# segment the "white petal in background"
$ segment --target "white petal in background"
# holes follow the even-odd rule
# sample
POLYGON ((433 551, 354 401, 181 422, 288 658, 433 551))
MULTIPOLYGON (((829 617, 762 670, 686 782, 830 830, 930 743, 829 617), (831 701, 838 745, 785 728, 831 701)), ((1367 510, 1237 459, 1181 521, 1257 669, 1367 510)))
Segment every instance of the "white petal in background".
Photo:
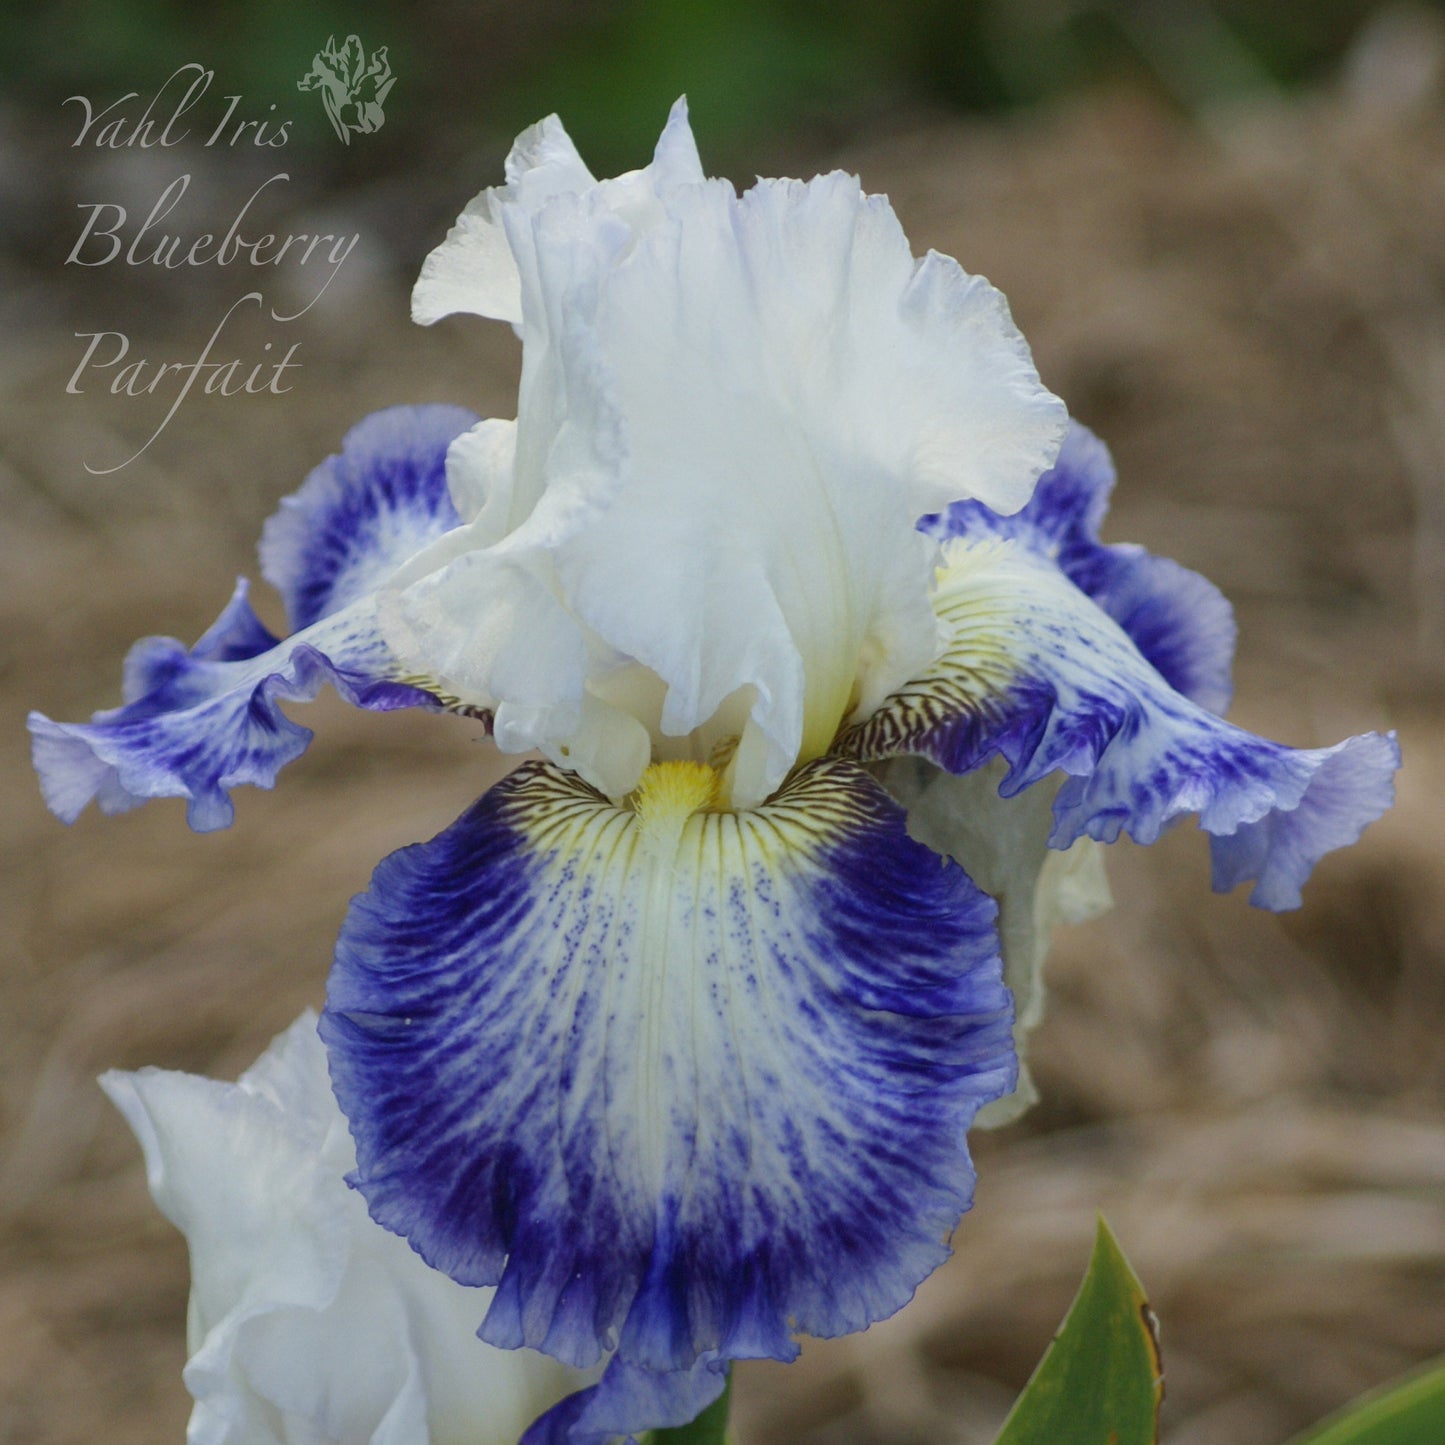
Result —
POLYGON ((528 1351, 502 1352, 475 1338, 492 1291, 465 1288, 426 1266, 404 1241, 373 1224, 360 1197, 343 1180, 355 1157, 347 1128, 332 1096, 315 1016, 307 1011, 235 1085, 155 1068, 105 1074, 101 1083, 142 1142, 151 1192, 164 1213, 188 1237, 192 1272, 185 1382, 196 1401, 187 1436, 189 1445, 513 1445, 532 1418, 578 1382, 550 1360, 528 1351))

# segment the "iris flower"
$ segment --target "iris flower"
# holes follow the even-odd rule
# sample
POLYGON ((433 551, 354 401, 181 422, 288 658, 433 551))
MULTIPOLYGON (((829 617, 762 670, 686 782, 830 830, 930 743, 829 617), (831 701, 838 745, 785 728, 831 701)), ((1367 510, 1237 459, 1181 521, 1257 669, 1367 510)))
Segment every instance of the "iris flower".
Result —
POLYGON ((356 1161, 351 1138, 332 1094, 314 1013, 307 1012, 276 1040, 235 1085, 156 1068, 105 1074, 100 1081, 143 1145, 150 1188, 161 1210, 188 1238, 193 1266, 185 1382, 196 1400, 186 1438, 191 1445, 513 1445, 538 1408, 555 1402, 573 1383, 561 1365, 533 1352, 504 1352, 480 1346, 473 1337, 491 1292, 464 1288, 428 1266, 400 1239, 377 1226, 344 1178, 356 1161))
POLYGON ((453 407, 401 408, 366 419, 265 528, 261 569, 285 599, 294 633, 271 638, 239 592, 198 645, 143 641, 127 663, 125 705, 84 725, 31 724, 46 799, 61 817, 182 795, 195 828, 226 825, 236 783, 268 785, 311 736, 279 710, 329 683, 362 707, 424 706, 481 720, 504 753, 536 752, 438 837, 385 859, 344 923, 320 1027, 371 1216, 458 1283, 496 1287, 479 1334, 490 1345, 533 1348, 601 1376, 536 1421, 525 1440, 582 1445, 690 1419, 720 1392, 730 1360, 795 1355, 797 1334, 838 1335, 895 1312, 943 1257, 975 1183, 964 1139, 977 1111, 1014 1091, 1018 1068, 1001 938, 1023 1028, 1034 1019, 1042 927, 1098 901, 1090 849, 1125 832, 1145 843, 1187 812, 1211 835, 1216 888, 1251 881, 1256 904, 1292 908, 1311 866, 1388 807, 1398 755, 1392 737, 1370 734, 1322 750, 1292 751, 1224 722, 1234 627, 1220 594, 1178 565, 1097 538, 1113 476, 1104 450, 1042 385, 1000 293, 941 254, 915 260, 891 207, 844 174, 734 188, 704 177, 681 103, 646 169, 597 182, 554 117, 517 140, 502 185, 477 196, 425 265, 413 299, 420 322, 460 311, 512 322, 524 346, 517 421, 477 421, 453 407))

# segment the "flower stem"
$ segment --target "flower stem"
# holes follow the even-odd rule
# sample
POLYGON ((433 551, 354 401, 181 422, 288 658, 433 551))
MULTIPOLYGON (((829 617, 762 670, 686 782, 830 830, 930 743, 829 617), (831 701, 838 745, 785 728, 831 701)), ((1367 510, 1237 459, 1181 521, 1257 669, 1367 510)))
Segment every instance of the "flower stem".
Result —
POLYGON ((655 1430, 644 1437, 644 1445, 726 1445, 726 1429, 730 1404, 731 1380, 730 1375, 722 1394, 693 1421, 685 1425, 655 1430))

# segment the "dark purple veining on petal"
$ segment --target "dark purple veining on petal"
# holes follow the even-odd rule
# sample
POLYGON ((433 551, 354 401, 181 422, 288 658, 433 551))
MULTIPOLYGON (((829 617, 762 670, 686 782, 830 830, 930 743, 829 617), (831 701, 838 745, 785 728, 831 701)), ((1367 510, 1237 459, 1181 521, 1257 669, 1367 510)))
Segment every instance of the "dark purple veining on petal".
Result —
POLYGON ((978 1106, 1013 1087, 1009 999, 1001 983, 991 905, 960 872, 906 837, 901 811, 853 764, 824 759, 766 806, 806 808, 823 821, 811 859, 755 869, 699 896, 691 1032, 721 1053, 699 1062, 685 1037, 648 1043, 623 988, 641 915, 586 856, 548 857, 546 815, 574 805, 609 810, 604 800, 563 796, 554 769, 532 764, 510 776, 440 837, 386 859, 344 925, 323 1022, 337 1093, 358 1143, 358 1183, 378 1221, 407 1237, 427 1261, 465 1283, 498 1285, 482 1336, 501 1346, 531 1345, 585 1366, 615 1343, 627 1364, 662 1373, 691 1367, 701 1355, 792 1357, 792 1331, 837 1335, 893 1312, 946 1253, 945 1238, 972 1195, 964 1133, 978 1106), (643 1066, 672 1079, 658 1120, 635 1120, 625 1101, 643 1066), (658 1189, 648 1194, 636 1154, 654 1127, 666 1138, 658 1189))

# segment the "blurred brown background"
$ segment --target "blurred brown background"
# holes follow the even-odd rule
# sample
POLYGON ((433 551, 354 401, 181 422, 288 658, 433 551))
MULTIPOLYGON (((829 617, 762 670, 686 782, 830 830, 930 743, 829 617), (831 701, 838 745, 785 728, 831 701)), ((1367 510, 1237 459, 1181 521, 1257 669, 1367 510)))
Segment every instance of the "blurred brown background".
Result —
MULTIPOLYGON (((233 1078, 305 1004, 317 1004, 343 909, 384 852, 439 831, 497 774, 492 752, 461 720, 354 714, 330 698, 296 714, 320 735, 274 795, 243 791, 230 832, 193 838, 177 802, 64 828, 45 813, 28 768, 24 710, 75 720, 116 701, 125 648, 147 632, 198 637, 252 561, 260 522, 359 417, 380 405, 439 399, 513 415, 518 349, 507 328, 458 318, 425 332, 407 321, 407 291, 419 261, 473 191, 498 178, 508 136, 550 108, 562 112, 600 172, 642 163, 672 95, 688 90, 705 163, 735 178, 846 167, 892 197, 915 247, 951 252, 1005 289, 1048 383, 1113 446, 1122 477, 1106 537, 1140 541, 1210 575, 1235 602, 1241 629, 1235 720, 1300 746, 1396 726, 1407 754, 1397 808, 1355 847, 1320 866, 1301 912, 1277 919, 1208 892, 1204 840, 1182 828, 1150 850, 1112 849, 1116 912, 1056 939, 1049 1016, 1033 1052, 1045 1102, 1021 1123, 976 1141, 981 1187, 949 1264, 897 1318, 863 1336, 809 1348, 799 1366, 739 1369, 739 1445, 968 1445, 989 1440, 1073 1295, 1099 1209, 1119 1233, 1163 1320, 1168 1445, 1273 1445, 1352 1395, 1445 1348, 1445 866, 1439 837, 1445 804, 1445 25, 1434 7, 1349 5, 907 5, 793 4, 279 7, 222 8, 208 21, 135 0, 12 15, 0 116, 0 486, 5 710, 0 1044, 0 1441, 156 1445, 184 1438, 185 1246, 148 1202, 136 1145, 92 1082, 101 1069, 155 1063, 233 1078), (258 212, 285 230, 345 229, 363 237, 323 298, 295 323, 239 314, 215 354, 263 360, 266 341, 301 342, 291 396, 191 397, 137 461, 94 476, 142 445, 166 410, 155 398, 65 392, 90 331, 123 330, 136 358, 191 361, 250 277, 232 269, 65 266, 88 204, 111 200, 141 211, 182 170, 195 182, 171 229, 211 230, 277 170, 290 177, 258 212), (80 95, 147 95, 187 60, 217 73, 196 114, 215 122, 234 92, 244 113, 293 117, 288 146, 269 151, 73 147, 80 95), (342 148, 295 82, 330 31, 389 46, 397 82, 383 130, 342 148)), ((316 288, 279 270, 259 282, 278 302, 316 288)))

